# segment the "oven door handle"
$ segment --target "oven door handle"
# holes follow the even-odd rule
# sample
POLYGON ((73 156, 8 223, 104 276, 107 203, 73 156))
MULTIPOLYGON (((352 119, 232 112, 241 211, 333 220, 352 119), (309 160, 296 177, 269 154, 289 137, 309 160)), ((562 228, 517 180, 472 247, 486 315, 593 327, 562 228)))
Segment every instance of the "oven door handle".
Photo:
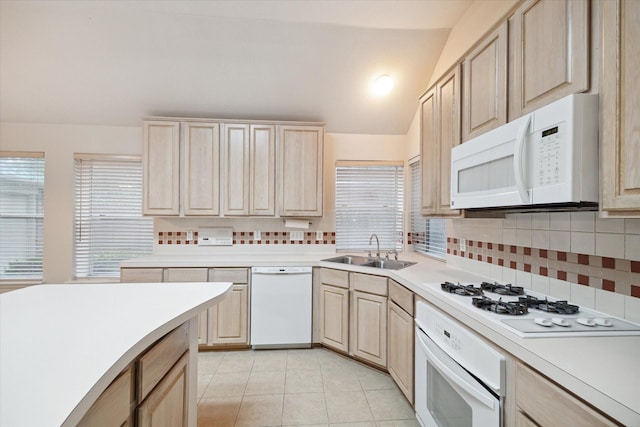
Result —
MULTIPOLYGON (((467 381, 455 372, 455 364, 453 368, 447 365, 455 363, 441 357, 438 357, 431 348, 434 345, 425 340, 421 333, 417 333, 418 340, 421 347, 426 354, 429 360, 439 371, 482 404, 493 410, 495 406, 495 401, 489 397, 481 393, 476 390, 476 385, 467 381)), ((439 349, 432 349, 436 351, 442 352, 444 357, 450 358, 439 349)))

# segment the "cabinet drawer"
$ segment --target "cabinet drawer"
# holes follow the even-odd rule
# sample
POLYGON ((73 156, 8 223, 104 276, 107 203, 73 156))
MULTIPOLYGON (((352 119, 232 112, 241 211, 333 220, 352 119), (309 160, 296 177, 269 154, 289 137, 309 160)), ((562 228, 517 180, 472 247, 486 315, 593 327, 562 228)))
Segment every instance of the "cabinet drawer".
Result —
POLYGON ((163 282, 163 268, 122 268, 120 276, 120 282, 127 283, 157 282, 163 282))
POLYGON ((209 281, 227 282, 231 282, 237 284, 245 284, 249 283, 248 268, 213 268, 209 270, 209 281))
POLYGON ((363 292, 384 296, 388 296, 387 282, 387 278, 379 276, 370 275, 358 273, 350 273, 351 289, 363 292))
POLYGON ((131 411, 132 395, 132 371, 130 366, 115 379, 103 393, 99 397, 79 423, 77 427, 95 427, 120 426, 127 422, 131 411))
POLYGON ((208 269, 206 268, 168 268, 165 273, 165 282, 206 282, 208 269))
POLYGON ((343 288, 349 288, 349 272, 345 271, 325 268, 322 268, 320 274, 321 272, 321 281, 323 284, 327 284, 343 288))
POLYGON ((413 297, 413 292, 407 289, 393 280, 389 280, 389 298, 393 301, 399 306, 406 312, 412 316, 413 316, 414 312, 413 297))
POLYGON ((138 361, 138 369, 137 394, 139 401, 142 401, 147 395, 169 371, 182 354, 189 349, 189 322, 186 322, 168 334, 151 347, 138 361))
POLYGON ((587 405, 525 365, 518 363, 516 369, 516 405, 539 426, 564 426, 571 425, 612 426, 616 425, 587 405))

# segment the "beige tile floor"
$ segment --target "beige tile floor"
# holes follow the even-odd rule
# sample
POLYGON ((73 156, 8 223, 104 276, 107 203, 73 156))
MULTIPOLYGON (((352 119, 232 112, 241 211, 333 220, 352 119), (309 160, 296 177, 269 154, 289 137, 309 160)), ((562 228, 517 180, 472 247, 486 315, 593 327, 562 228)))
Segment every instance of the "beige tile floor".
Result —
POLYGON ((325 349, 315 349, 218 352, 200 352, 198 359, 198 426, 241 426, 245 427, 264 426, 297 426, 419 427, 413 410, 389 375, 325 349))

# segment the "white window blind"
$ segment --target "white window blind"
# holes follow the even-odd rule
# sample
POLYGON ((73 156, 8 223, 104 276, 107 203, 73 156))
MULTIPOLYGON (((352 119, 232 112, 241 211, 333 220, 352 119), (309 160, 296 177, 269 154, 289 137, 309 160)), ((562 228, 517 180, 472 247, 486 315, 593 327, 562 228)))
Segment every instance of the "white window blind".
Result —
POLYGON ((401 251, 403 246, 403 193, 404 189, 403 176, 403 167, 401 163, 379 162, 339 162, 336 165, 336 249, 342 251, 367 251, 376 248, 375 238, 369 246, 370 235, 375 234, 379 237, 381 251, 392 250, 401 251))
POLYGON ((420 211, 421 175, 420 160, 410 163, 411 177, 411 239, 413 250, 440 258, 446 258, 446 219, 428 219, 421 216, 420 211))
POLYGON ((97 277, 119 277, 119 265, 120 261, 152 253, 153 239, 153 218, 142 217, 142 165, 139 158, 125 157, 111 157, 84 155, 75 155, 75 209, 74 222, 75 236, 74 259, 74 278, 97 277))
POLYGON ((44 184, 44 153, 20 153, 0 152, 0 279, 43 279, 43 260, 44 184))

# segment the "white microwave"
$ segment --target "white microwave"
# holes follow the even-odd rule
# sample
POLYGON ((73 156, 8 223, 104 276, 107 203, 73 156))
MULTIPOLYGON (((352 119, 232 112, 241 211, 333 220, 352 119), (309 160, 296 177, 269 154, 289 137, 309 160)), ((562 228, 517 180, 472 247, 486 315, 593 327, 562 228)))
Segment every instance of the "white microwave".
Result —
POLYGON ((598 164, 598 94, 574 94, 559 100, 466 142, 452 149, 451 182, 451 208, 458 209, 490 208, 569 207, 597 206, 599 193, 598 164))

